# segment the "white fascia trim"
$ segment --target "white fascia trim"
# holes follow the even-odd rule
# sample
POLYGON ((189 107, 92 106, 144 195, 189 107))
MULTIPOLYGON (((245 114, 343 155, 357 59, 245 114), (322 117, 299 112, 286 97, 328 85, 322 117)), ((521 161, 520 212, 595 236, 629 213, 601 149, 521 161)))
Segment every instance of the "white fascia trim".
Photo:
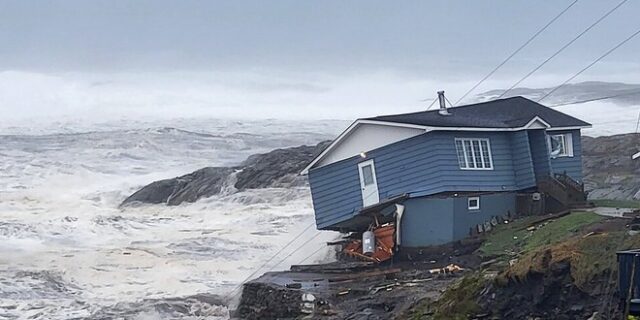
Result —
POLYGON ((530 120, 524 127, 526 129, 530 128, 534 123, 539 122, 547 129, 551 127, 551 125, 542 119, 538 116, 536 116, 530 120))
POLYGON ((318 162, 321 160, 335 147, 355 129, 358 125, 363 124, 375 124, 389 126, 411 128, 417 129, 421 129, 427 131, 427 127, 419 125, 389 122, 382 121, 368 120, 359 119, 355 121, 332 142, 329 146, 301 171, 300 175, 306 175, 311 168, 318 162))
POLYGON ((322 159, 345 138, 360 124, 373 124, 397 127, 420 129, 425 130, 425 132, 434 131, 471 131, 490 132, 513 131, 519 131, 524 130, 536 121, 539 121, 548 127, 546 130, 569 130, 586 128, 590 128, 591 126, 558 127, 552 128, 547 122, 536 116, 529 121, 525 126, 513 128, 494 128, 472 127, 439 127, 410 124, 383 121, 359 119, 355 121, 344 131, 320 154, 309 163, 300 173, 302 176, 308 174, 309 170, 322 159))
POLYGON ((557 127, 545 129, 548 131, 552 131, 569 130, 574 130, 581 129, 592 128, 592 125, 587 125, 583 126, 579 126, 563 127, 557 127))

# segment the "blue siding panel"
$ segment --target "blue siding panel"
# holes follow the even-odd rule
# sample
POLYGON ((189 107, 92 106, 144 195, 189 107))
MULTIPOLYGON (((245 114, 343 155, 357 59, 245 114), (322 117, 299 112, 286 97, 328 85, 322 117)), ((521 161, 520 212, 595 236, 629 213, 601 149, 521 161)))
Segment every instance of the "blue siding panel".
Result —
POLYGON ((454 228, 453 215, 453 198, 447 198, 442 199, 434 198, 417 198, 415 199, 409 199, 404 202, 405 208, 401 224, 401 245, 404 247, 421 247, 429 245, 433 245, 442 244, 453 241, 453 232, 454 228))
POLYGON ((551 174, 551 166, 548 149, 547 142, 546 134, 544 130, 529 130, 528 133, 531 150, 534 171, 536 178, 548 176, 551 174))
POLYGON ((490 221, 492 217, 505 216, 509 213, 515 213, 516 203, 516 193, 503 192, 505 193, 499 193, 480 195, 480 210, 468 210, 468 196, 463 196, 454 198, 454 240, 459 240, 469 236, 470 229, 474 228, 478 225, 490 221))
POLYGON ((511 141, 512 155, 514 172, 515 176, 516 184, 519 189, 524 189, 536 186, 535 175, 533 165, 531 150, 527 131, 518 131, 512 133, 510 137, 511 141))
POLYGON ((309 175, 314 208, 316 215, 316 223, 319 229, 326 229, 339 222, 348 220, 362 208, 360 184, 357 163, 373 158, 375 167, 379 193, 381 200, 410 192, 417 194, 426 195, 450 191, 511 191, 520 189, 530 183, 527 179, 533 170, 526 168, 527 159, 520 154, 522 147, 528 143, 521 132, 515 139, 512 132, 467 132, 433 131, 367 152, 367 159, 356 156, 322 167, 311 169, 309 175), (489 138, 491 147, 494 170, 464 170, 459 168, 454 138, 489 138), (518 149, 513 149, 514 142, 520 143, 518 149), (525 177, 525 183, 521 182, 520 176, 525 177))
POLYGON ((553 131, 547 132, 549 135, 554 134, 564 134, 568 133, 572 134, 573 148, 573 157, 563 157, 553 158, 550 160, 553 173, 567 173, 570 177, 579 182, 582 182, 582 156, 581 137, 580 130, 569 130, 565 131, 553 131))

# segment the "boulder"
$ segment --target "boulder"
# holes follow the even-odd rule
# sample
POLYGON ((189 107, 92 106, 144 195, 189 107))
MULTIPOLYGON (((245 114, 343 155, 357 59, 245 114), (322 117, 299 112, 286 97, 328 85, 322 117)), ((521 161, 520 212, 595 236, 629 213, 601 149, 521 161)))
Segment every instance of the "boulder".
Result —
POLYGON ((231 167, 207 167, 179 177, 157 181, 145 186, 124 200, 120 206, 127 206, 139 204, 155 204, 178 205, 185 202, 194 202, 199 199, 209 197, 223 193, 228 193, 250 189, 274 187, 288 187, 304 185, 306 178, 299 175, 300 171, 318 154, 328 146, 329 141, 324 141, 315 146, 302 146, 289 148, 277 149, 267 153, 252 155, 239 165, 231 167))

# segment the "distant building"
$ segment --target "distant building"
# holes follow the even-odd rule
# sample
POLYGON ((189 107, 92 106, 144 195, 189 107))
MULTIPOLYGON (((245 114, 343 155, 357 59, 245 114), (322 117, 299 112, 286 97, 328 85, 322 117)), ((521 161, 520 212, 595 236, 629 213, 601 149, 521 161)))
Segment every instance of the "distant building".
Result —
POLYGON ((404 247, 417 247, 444 243, 461 239, 476 232, 482 232, 492 221, 502 217, 541 211, 557 211, 585 200, 582 184, 581 129, 590 127, 590 124, 522 97, 515 97, 446 109, 442 102, 440 110, 381 116, 356 120, 302 171, 309 176, 317 229, 362 232, 374 223, 392 222, 396 224, 397 241, 404 247))

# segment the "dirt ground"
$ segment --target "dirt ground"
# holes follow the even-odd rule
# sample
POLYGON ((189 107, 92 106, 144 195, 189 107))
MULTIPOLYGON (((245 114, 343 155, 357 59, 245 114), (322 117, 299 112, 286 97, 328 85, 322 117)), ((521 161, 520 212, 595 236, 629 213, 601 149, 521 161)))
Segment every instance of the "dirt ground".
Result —
POLYGON ((322 265, 294 266, 290 271, 268 273, 246 284, 235 316, 242 319, 286 319, 290 318, 325 319, 612 319, 620 314, 617 295, 615 252, 626 247, 640 247, 640 236, 629 236, 628 231, 634 217, 595 217, 582 215, 559 217, 544 221, 512 223, 490 234, 443 246, 400 251, 392 262, 378 265, 362 262, 339 262, 322 265), (483 255, 481 245, 496 240, 518 243, 515 247, 504 247, 490 255, 483 255), (451 264, 462 267, 465 271, 432 273, 428 270, 442 268, 451 264), (584 225, 568 224, 567 230, 558 227, 574 221, 583 221, 584 225), (514 241, 509 230, 521 237, 514 241), (540 241, 540 235, 550 238, 548 242, 540 241), (469 282, 473 288, 462 287, 469 282), (528 238, 522 240, 524 232, 528 238), (477 280, 463 281, 470 278, 477 280))

